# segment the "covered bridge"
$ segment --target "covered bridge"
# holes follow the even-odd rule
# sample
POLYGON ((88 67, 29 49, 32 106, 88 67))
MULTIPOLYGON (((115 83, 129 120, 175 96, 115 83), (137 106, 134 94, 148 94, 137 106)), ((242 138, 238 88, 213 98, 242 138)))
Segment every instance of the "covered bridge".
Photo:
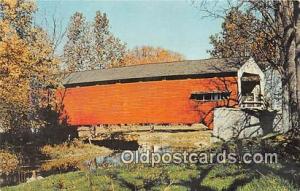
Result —
POLYGON ((64 110, 64 116, 70 125, 77 126, 109 125, 144 124, 186 124, 203 123, 210 128, 213 128, 213 112, 214 108, 223 106, 230 107, 236 107, 238 104, 238 84, 237 75, 239 67, 246 61, 242 59, 205 59, 203 60, 197 60, 139 65, 99 70, 95 70, 71 73, 65 78, 63 82, 65 89, 60 91, 58 95, 62 102, 64 110))

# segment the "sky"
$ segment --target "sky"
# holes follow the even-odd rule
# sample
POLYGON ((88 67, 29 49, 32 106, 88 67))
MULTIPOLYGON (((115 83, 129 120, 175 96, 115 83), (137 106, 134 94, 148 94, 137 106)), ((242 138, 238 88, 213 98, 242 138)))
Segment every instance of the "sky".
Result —
MULTIPOLYGON (((38 23, 42 23, 46 18, 50 21, 53 15, 62 22, 62 27, 66 27, 72 14, 77 11, 82 12, 88 21, 92 21, 97 10, 107 13, 110 23, 110 29, 113 34, 121 40, 126 43, 128 48, 146 45, 165 48, 183 54, 186 59, 202 59, 210 57, 206 50, 212 49, 209 43, 209 36, 218 32, 221 30, 221 20, 217 20, 212 18, 203 18, 202 14, 196 6, 192 4, 192 0, 172 1, 135 1, 131 0, 115 1, 102 1, 98 0, 90 1, 84 1, 66 0, 62 1, 44 0, 37 0, 38 10, 36 18, 38 23)), ((59 49, 62 51, 63 42, 59 49)))

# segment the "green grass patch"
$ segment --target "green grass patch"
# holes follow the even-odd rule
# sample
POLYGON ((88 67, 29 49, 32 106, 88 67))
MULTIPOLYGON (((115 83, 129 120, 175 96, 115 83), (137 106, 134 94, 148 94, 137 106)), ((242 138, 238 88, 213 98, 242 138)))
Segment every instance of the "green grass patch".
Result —
POLYGON ((270 173, 264 175, 258 172, 253 168, 249 166, 234 164, 204 165, 199 166, 193 165, 163 165, 154 167, 134 164, 136 165, 125 165, 114 167, 103 167, 93 172, 86 172, 80 171, 50 176, 44 179, 22 184, 12 187, 6 187, 1 190, 5 191, 16 190, 24 191, 35 190, 111 190, 170 190, 181 191, 197 189, 200 190, 237 190, 241 191, 260 190, 268 191, 275 190, 300 190, 295 185, 277 175, 270 173))

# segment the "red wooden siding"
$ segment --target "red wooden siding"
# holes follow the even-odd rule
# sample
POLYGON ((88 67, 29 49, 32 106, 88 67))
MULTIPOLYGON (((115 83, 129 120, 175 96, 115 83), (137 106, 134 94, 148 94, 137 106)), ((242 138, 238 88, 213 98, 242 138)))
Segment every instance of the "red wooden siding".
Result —
POLYGON ((70 125, 85 125, 108 124, 140 124, 144 123, 163 124, 190 124, 203 122, 212 129, 212 112, 214 107, 221 106, 227 104, 231 106, 236 105, 237 91, 237 83, 235 77, 226 77, 218 78, 214 78, 172 80, 152 81, 144 82, 124 83, 68 88, 58 94, 64 96, 63 101, 65 116, 67 116, 67 120, 70 125), (232 92, 229 100, 213 101, 208 102, 191 100, 190 97, 192 92, 228 91, 232 92))

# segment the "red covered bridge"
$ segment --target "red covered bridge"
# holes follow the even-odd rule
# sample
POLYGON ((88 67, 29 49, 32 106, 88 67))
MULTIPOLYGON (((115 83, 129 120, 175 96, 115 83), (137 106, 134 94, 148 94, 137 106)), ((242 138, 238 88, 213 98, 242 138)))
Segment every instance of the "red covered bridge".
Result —
POLYGON ((237 104, 237 71, 241 62, 237 59, 207 59, 201 60, 183 61, 168 63, 149 64, 99 70, 95 70, 72 73, 65 78, 64 83, 65 89, 58 94, 63 103, 64 111, 64 115, 70 125, 77 126, 83 126, 119 124, 186 124, 203 123, 212 129, 213 108, 226 105, 234 108, 237 104))

